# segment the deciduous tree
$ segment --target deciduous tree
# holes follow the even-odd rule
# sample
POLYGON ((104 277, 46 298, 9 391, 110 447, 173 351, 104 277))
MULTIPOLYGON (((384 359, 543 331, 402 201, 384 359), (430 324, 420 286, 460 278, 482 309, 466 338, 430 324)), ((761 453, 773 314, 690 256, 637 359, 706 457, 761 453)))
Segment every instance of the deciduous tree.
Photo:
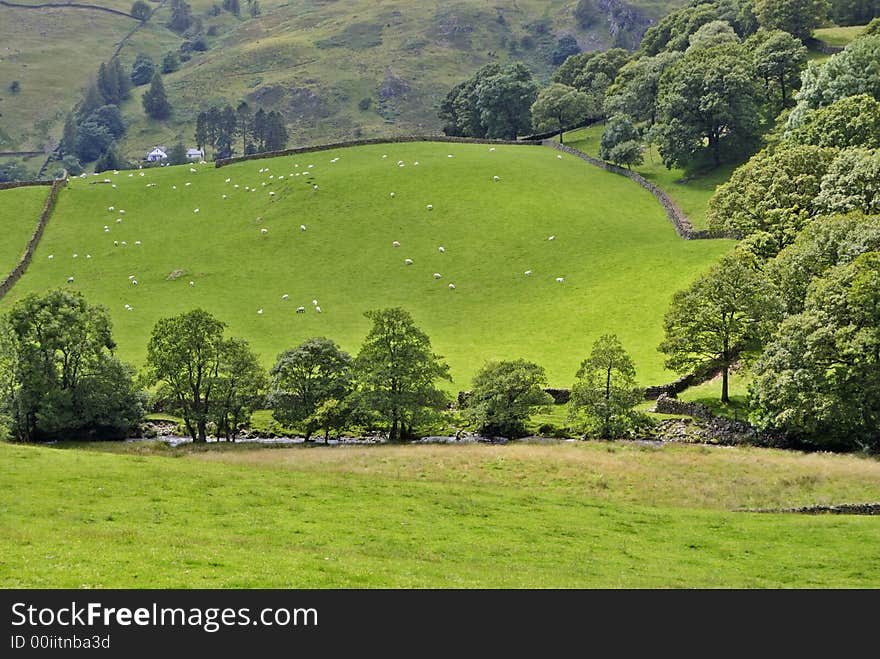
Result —
POLYGON ((472 391, 463 412, 466 418, 476 425, 478 432, 490 436, 520 437, 526 433, 525 424, 536 409, 552 403, 554 399, 541 388, 546 385, 546 375, 543 368, 534 363, 520 359, 512 361, 489 362, 482 367, 474 377, 472 391))

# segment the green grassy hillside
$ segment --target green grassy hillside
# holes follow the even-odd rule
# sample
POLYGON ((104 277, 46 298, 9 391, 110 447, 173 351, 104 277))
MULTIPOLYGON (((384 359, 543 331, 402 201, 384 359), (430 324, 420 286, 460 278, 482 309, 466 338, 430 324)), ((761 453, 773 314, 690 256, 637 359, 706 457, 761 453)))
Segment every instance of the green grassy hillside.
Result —
MULTIPOLYGON (((344 3, 315 0, 262 0, 260 17, 251 18, 243 1, 241 18, 225 12, 211 16, 212 0, 190 0, 194 16, 202 22, 210 49, 195 56, 165 80, 174 113, 168 123, 146 120, 139 101, 145 88, 136 88, 124 109, 131 127, 121 147, 131 159, 141 159, 154 143, 191 142, 196 112, 211 103, 236 103, 241 100, 282 112, 288 120, 292 144, 320 143, 357 135, 374 136, 439 130, 436 107, 449 88, 489 61, 524 60, 541 80, 552 72, 551 54, 559 37, 572 34, 586 51, 612 46, 609 20, 604 16, 588 29, 580 29, 574 17, 575 0, 525 0, 491 3, 475 0, 441 3, 431 0, 352 0, 344 3), (363 98, 372 98, 370 109, 360 111, 357 106, 363 98)), ((0 40, 6 47, 0 58, 0 151, 41 149, 58 141, 64 119, 101 63, 108 59, 137 21, 103 12, 66 9, 18 9, 0 6, 0 40), (15 96, 5 92, 11 80, 20 80, 23 90, 15 96)), ((158 63, 165 52, 177 49, 184 39, 164 27, 171 17, 168 5, 158 8, 149 23, 122 44, 120 56, 127 71, 139 52, 149 53, 158 63)), ((628 3, 646 20, 656 20, 684 0, 639 0, 628 3)), ((94 4, 127 11, 132 4, 126 0, 94 0, 94 4)))
POLYGON ((880 526, 870 517, 739 513, 737 507, 880 500, 880 462, 848 456, 804 455, 776 451, 678 446, 657 447, 604 442, 551 445, 429 447, 423 446, 321 449, 247 449, 204 453, 155 447, 179 459, 153 456, 149 448, 123 444, 95 448, 134 453, 125 455, 0 444, 0 587, 206 587, 233 588, 278 587, 546 587, 875 588, 880 586, 880 526))
POLYGON ((73 180, 63 192, 29 271, 0 305, 0 310, 30 292, 69 284, 112 311, 121 357, 142 364, 150 331, 157 319, 202 306, 228 323, 233 333, 251 341, 268 366, 281 351, 311 336, 327 335, 356 352, 369 327, 363 311, 398 305, 409 309, 451 365, 456 387, 463 388, 485 360, 525 357, 546 366, 552 385, 567 386, 595 338, 615 331, 635 358, 640 382, 653 383, 670 379, 655 348, 662 337, 662 317, 672 296, 733 245, 730 241, 682 241, 653 197, 627 179, 542 147, 412 143, 361 147, 242 163, 218 169, 206 164, 191 174, 187 166, 108 174, 116 187, 101 182, 104 175, 73 180), (317 299, 323 313, 313 311, 312 299, 317 299), (294 313, 301 304, 308 313, 294 313))
POLYGON ((36 226, 38 218, 48 195, 49 187, 38 186, 12 189, 0 192, 0 248, 0 281, 16 266, 36 226))
MULTIPOLYGON (((666 192, 685 213, 697 230, 707 228, 706 212, 709 200, 718 186, 729 179, 736 165, 727 164, 707 172, 688 176, 686 172, 680 168, 666 169, 656 147, 652 145, 646 150, 643 163, 633 169, 666 192)), ((598 157, 600 139, 604 128, 603 123, 565 133, 565 143, 594 157, 598 157)))

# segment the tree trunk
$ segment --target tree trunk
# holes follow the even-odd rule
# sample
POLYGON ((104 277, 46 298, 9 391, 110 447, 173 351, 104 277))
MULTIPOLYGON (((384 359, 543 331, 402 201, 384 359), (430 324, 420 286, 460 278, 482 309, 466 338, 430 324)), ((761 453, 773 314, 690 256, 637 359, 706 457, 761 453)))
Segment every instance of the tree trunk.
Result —
POLYGON ((721 402, 725 403, 729 403, 728 385, 730 360, 729 357, 729 346, 728 341, 725 337, 723 348, 722 359, 723 363, 722 370, 722 385, 721 402))
POLYGON ((207 441, 207 435, 206 431, 207 419, 199 419, 197 423, 197 437, 196 441, 203 443, 207 441))

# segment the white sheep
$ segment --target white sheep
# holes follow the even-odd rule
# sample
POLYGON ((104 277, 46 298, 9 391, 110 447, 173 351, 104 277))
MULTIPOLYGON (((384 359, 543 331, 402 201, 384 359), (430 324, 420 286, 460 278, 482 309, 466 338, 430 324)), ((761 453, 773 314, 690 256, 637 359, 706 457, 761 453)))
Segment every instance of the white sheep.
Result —
POLYGON ((194 287, 195 283, 194 281, 189 281, 189 285, 190 287, 194 287))
POLYGON ((316 306, 318 305, 318 303, 317 299, 313 299, 312 302, 313 305, 316 306))
POLYGON ((48 260, 52 260, 54 259, 54 255, 50 255, 52 254, 48 255, 48 260))
POLYGON ((406 265, 411 265, 413 264, 413 260, 409 258, 408 258, 404 261, 406 265))
POLYGON ((122 218, 117 218, 116 221, 117 224, 121 224, 122 220, 122 218))
POLYGON ((490 147, 489 150, 489 152, 494 152, 496 150, 495 147, 490 147))
POLYGON ((531 276, 532 274, 532 270, 526 270, 524 273, 525 276, 531 276))
POLYGON ((419 164, 418 160, 417 162, 416 160, 413 164, 414 166, 418 166, 419 164))
POLYGON ((258 315, 262 315, 263 314, 263 310, 261 307, 257 312, 258 315))
POLYGON ((231 178, 226 178, 225 180, 225 184, 226 182, 227 184, 231 182, 231 178))
POLYGON ((399 241, 396 241, 396 240, 392 242, 393 247, 399 247, 400 245, 399 241))
POLYGON ((301 232, 302 231, 306 231, 306 226, 304 225, 300 225, 301 232))
POLYGON ((239 189, 240 186, 237 184, 235 184, 233 185, 234 189, 239 189))
POLYGON ((196 173, 197 171, 196 169, 191 167, 190 169, 189 167, 189 171, 192 173, 196 173))
POLYGON ((500 177, 496 175, 494 177, 493 175, 493 180, 496 182, 500 181, 500 177))
POLYGON ((565 277, 557 277, 556 280, 557 283, 562 283, 565 281, 564 278, 565 277))
POLYGON ((453 154, 448 154, 447 157, 449 158, 453 158, 453 154))
POLYGON ((195 213, 199 213, 200 208, 195 208, 193 212, 195 213))
POLYGON ((190 182, 186 182, 185 185, 186 186, 190 186, 191 184, 190 182))
POLYGON ((172 185, 172 189, 175 190, 177 189, 177 186, 176 185, 172 185))
POLYGON ((90 259, 92 258, 90 254, 87 254, 86 257, 86 259, 90 259))
POLYGON ((552 241, 555 240, 555 235, 552 235, 548 237, 548 241, 552 241))
POLYGON ((283 294, 281 297, 282 300, 287 300, 289 297, 289 295, 287 294, 283 294))
POLYGON ((262 228, 261 230, 261 234, 266 235, 268 232, 269 231, 265 228, 262 228))
POLYGON ((118 241, 114 241, 114 246, 118 247, 119 246, 119 242, 118 241))
POLYGON ((119 214, 124 215, 126 211, 124 210, 119 210, 118 212, 119 214))
POLYGON ((429 203, 426 207, 429 211, 433 209, 433 206, 430 204, 429 203))
POLYGON ((225 194, 223 194, 222 197, 222 199, 225 199, 223 200, 227 199, 227 195, 225 194))
POLYGON ((315 311, 318 313, 322 313, 320 306, 315 306, 315 311))
POLYGON ((135 275, 129 275, 128 279, 131 281, 132 280, 135 278, 135 275))
POLYGON ((305 312, 305 308, 304 306, 300 306, 296 308, 296 313, 303 313, 305 312))
POLYGON ((275 192, 274 191, 270 191, 269 194, 270 198, 272 196, 275 196, 275 192))
POLYGON ((452 283, 451 282, 448 286, 449 289, 451 290, 455 290, 456 286, 452 283))
POLYGON ((393 192, 391 192, 390 195, 391 198, 394 198, 395 197, 395 193, 393 192))
POLYGON ((438 247, 438 252, 443 253, 445 253, 445 247, 441 246, 438 247))
POLYGON ((317 184, 313 186, 315 191, 316 191, 320 188, 319 187, 317 184))
POLYGON ((138 240, 133 243, 137 246, 140 246, 142 244, 140 240, 138 240))
POLYGON ((115 209, 114 205, 107 208, 109 212, 113 212, 115 209))
POLYGON ((72 256, 74 259, 78 258, 78 254, 76 253, 75 252, 72 256))
POLYGON ((121 244, 123 246, 127 246, 127 242, 126 241, 122 241, 121 244))
POLYGON ((433 276, 434 279, 439 279, 443 276, 439 273, 434 273, 433 276))
POLYGON ((561 155, 557 155, 557 159, 562 159, 562 156, 561 155))
POLYGON ((134 278, 131 282, 131 283, 133 286, 137 286, 138 285, 138 281, 135 279, 134 278))
POLYGON ((69 283, 73 283, 74 281, 74 277, 71 276, 67 278, 67 282, 69 283))

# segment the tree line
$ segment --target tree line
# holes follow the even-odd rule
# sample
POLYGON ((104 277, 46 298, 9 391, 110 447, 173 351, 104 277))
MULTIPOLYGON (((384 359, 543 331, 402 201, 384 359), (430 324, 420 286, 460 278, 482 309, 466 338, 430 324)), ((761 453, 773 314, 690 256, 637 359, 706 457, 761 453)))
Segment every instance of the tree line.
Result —
POLYGON ((282 150, 286 147, 289 138, 283 115, 277 111, 266 112, 262 107, 255 111, 243 100, 235 109, 230 104, 223 107, 214 106, 197 114, 194 138, 199 148, 210 147, 217 158, 229 157, 234 154, 236 141, 240 139, 241 151, 244 155, 282 150))
MULTIPOLYGON (((203 443, 210 434, 233 441, 257 409, 271 408, 275 419, 286 426, 299 428, 308 442, 320 430, 326 437, 347 428, 384 431, 391 442, 409 439, 437 420, 453 405, 450 396, 437 383, 451 380, 447 363, 432 350, 430 339, 406 310, 397 307, 366 312, 372 326, 356 356, 343 351, 331 338, 313 337, 281 353, 268 373, 245 339, 227 336, 225 324, 201 308, 157 321, 148 342, 146 366, 140 374, 117 359, 108 310, 89 304, 78 291, 56 290, 20 299, 0 320, 0 433, 24 442, 51 439, 116 439, 127 437, 142 421, 146 407, 180 416, 190 438, 203 443)), ((615 336, 601 336, 578 370, 572 392, 569 421, 585 433, 615 438, 648 422, 633 409, 642 397, 635 380, 635 366, 615 336)), ((460 409, 462 419, 482 434, 512 437, 524 435, 531 414, 554 401, 544 390, 547 376, 541 366, 521 359, 486 363, 477 373, 460 409)))

